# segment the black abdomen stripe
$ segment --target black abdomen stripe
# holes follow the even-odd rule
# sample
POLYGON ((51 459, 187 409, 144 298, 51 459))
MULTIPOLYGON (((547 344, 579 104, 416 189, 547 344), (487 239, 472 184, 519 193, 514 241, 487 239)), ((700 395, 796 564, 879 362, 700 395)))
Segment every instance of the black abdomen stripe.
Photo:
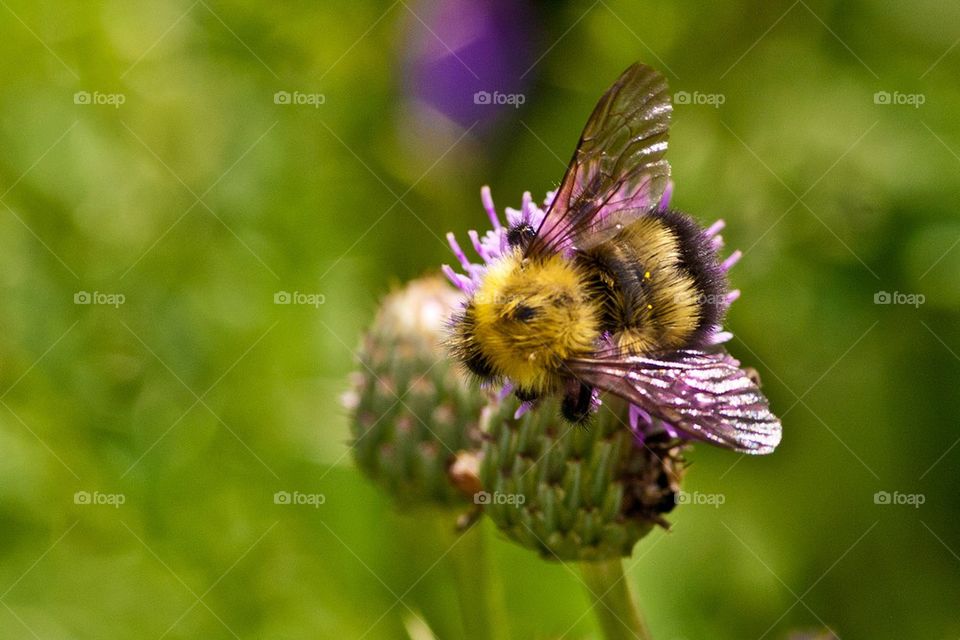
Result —
POLYGON ((726 305, 724 298, 727 288, 726 279, 716 252, 710 240, 698 223, 685 213, 674 210, 668 210, 656 215, 670 230, 678 240, 680 249, 679 267, 692 276, 701 299, 701 319, 698 325, 696 339, 697 343, 703 339, 705 333, 721 323, 726 305))
POLYGON ((603 299, 604 315, 603 322, 605 331, 631 333, 645 349, 699 348, 713 327, 720 323, 724 308, 725 279, 715 252, 699 225, 687 215, 676 211, 665 211, 640 218, 612 239, 582 254, 579 258, 592 276, 591 292, 603 299))

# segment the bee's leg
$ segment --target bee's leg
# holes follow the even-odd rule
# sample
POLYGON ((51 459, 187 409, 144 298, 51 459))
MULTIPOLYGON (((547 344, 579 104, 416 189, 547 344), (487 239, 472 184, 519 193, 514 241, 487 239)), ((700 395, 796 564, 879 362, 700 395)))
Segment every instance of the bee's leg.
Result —
POLYGON ((561 406, 561 412, 564 418, 569 421, 576 424, 581 424, 587 421, 591 405, 593 390, 590 386, 578 381, 572 381, 567 387, 561 406))
POLYGON ((540 397, 534 393, 520 388, 516 388, 513 393, 521 402, 532 402, 536 401, 540 397))

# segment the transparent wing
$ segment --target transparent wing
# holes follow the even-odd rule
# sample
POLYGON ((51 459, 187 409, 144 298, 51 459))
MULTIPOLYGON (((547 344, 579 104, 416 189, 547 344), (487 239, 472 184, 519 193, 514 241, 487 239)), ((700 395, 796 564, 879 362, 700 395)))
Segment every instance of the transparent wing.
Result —
POLYGON ((637 63, 627 69, 599 101, 587 122, 574 155, 551 205, 535 237, 527 248, 527 256, 561 251, 573 244, 580 248, 607 238, 615 233, 618 224, 624 224, 657 206, 669 181, 670 167, 664 157, 667 148, 668 130, 672 108, 665 78, 648 66, 637 63))
POLYGON ((767 400, 756 384, 735 359, 725 352, 676 351, 662 360, 639 357, 610 355, 569 361, 568 366, 575 376, 585 382, 622 397, 657 417, 670 423, 685 435, 744 453, 767 454, 773 451, 782 437, 780 420, 770 412, 767 400))

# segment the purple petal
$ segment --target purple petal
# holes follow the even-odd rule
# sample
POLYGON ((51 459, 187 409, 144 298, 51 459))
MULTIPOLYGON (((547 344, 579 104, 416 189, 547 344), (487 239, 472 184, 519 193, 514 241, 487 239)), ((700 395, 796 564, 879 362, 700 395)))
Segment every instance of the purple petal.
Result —
POLYGON ((715 345, 722 344, 731 340, 732 340, 733 336, 732 332, 727 331, 723 331, 717 330, 712 334, 708 340, 708 344, 715 345))
POLYGON ((474 283, 470 279, 458 274, 448 265, 444 264, 441 268, 443 272, 451 282, 463 292, 469 295, 474 291, 474 283))
POLYGON ((679 439, 679 433, 674 426, 667 422, 661 422, 662 426, 664 430, 670 438, 675 439, 679 439))
POLYGON ((531 192, 527 191, 523 193, 521 207, 525 220, 530 221, 534 215, 535 206, 533 205, 531 192))
POLYGON ((484 260, 485 264, 490 262, 490 256, 486 249, 481 242, 478 232, 474 230, 470 230, 468 233, 475 251, 484 260))
POLYGON ((712 237, 718 234, 721 230, 725 228, 725 222, 723 219, 719 219, 715 222, 708 228, 704 232, 707 237, 712 237))
POLYGON ((742 256, 742 252, 738 249, 733 252, 727 259, 722 262, 721 268, 726 272, 731 268, 739 261, 742 256))
POLYGON ((457 242, 453 233, 449 231, 446 236, 449 245, 453 253, 461 265, 465 270, 469 270, 471 264, 457 242))
POLYGON ((528 412, 533 406, 533 402, 529 401, 522 403, 516 410, 514 415, 514 419, 518 419, 528 412))
POLYGON ((494 204, 489 186, 484 185, 481 189, 481 200, 490 220, 494 230, 499 230, 502 226, 499 220, 494 204))
POLYGON ((668 208, 672 195, 674 184, 671 179, 667 184, 661 197, 659 204, 659 210, 665 210, 668 208))

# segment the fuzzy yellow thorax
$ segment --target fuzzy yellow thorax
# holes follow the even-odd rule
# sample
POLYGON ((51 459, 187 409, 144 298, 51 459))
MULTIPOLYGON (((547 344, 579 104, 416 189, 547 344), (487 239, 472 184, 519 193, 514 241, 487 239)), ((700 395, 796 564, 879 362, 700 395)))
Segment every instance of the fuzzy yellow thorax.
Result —
POLYGON ((571 357, 588 355, 594 350, 599 331, 600 310, 596 301, 588 295, 584 273, 573 263, 558 255, 540 259, 525 259, 519 249, 491 267, 473 298, 475 339, 487 360, 497 372, 509 378, 522 390, 537 394, 557 391, 564 361, 571 357))

